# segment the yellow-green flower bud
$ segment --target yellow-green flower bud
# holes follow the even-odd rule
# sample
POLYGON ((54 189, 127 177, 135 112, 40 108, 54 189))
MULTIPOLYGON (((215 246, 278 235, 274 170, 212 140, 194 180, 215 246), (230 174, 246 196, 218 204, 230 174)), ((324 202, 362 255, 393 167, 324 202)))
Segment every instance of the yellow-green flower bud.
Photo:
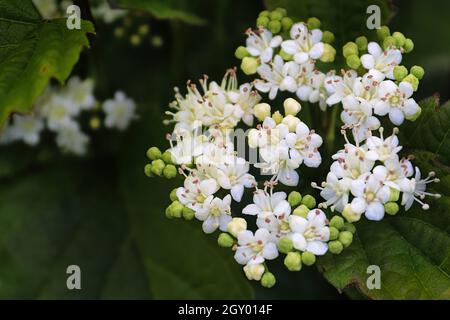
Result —
POLYGON ((290 272, 291 271, 300 271, 302 266, 301 256, 299 252, 289 252, 286 256, 284 260, 284 264, 290 272))
POLYGON ((281 49, 279 53, 279 54, 283 59, 283 60, 287 61, 291 61, 293 59, 293 55, 291 55, 287 53, 282 49, 281 49))
POLYGON ((235 51, 235 57, 239 59, 243 59, 245 57, 249 56, 249 52, 247 51, 246 47, 242 46, 239 46, 235 51))
POLYGON ((386 37, 390 36, 390 29, 386 26, 382 26, 381 28, 377 29, 377 34, 380 40, 384 40, 386 37))
POLYGON ((258 281, 262 279, 261 278, 265 270, 265 267, 261 264, 254 264, 250 265, 246 265, 243 269, 246 276, 249 280, 254 280, 258 281))
POLYGON ((171 206, 168 206, 165 210, 165 216, 170 219, 174 218, 173 217, 171 209, 171 206))
POLYGON ((264 10, 265 11, 262 11, 259 13, 259 17, 269 17, 270 13, 268 10, 264 10))
POLYGON ((184 219, 189 221, 193 219, 195 215, 195 211, 185 206, 184 206, 182 211, 182 215, 184 219))
POLYGON ((388 200, 390 202, 395 202, 399 200, 400 192, 400 191, 394 188, 390 188, 389 191, 390 189, 390 196, 388 200))
POLYGON ((101 124, 100 118, 96 116, 92 117, 89 121, 89 125, 92 130, 96 130, 100 128, 101 124))
POLYGON ((363 51, 367 50, 368 45, 368 41, 366 37, 365 36, 361 36, 355 39, 355 44, 356 42, 359 51, 363 51))
POLYGON ((302 198, 301 202, 303 206, 304 204, 307 208, 312 209, 316 207, 316 200, 313 196, 309 195, 306 195, 302 198))
POLYGON ((407 53, 411 52, 414 48, 414 42, 410 39, 409 38, 405 40, 405 43, 403 47, 406 53, 407 53))
POLYGON ((258 17, 256 21, 256 26, 259 27, 267 27, 270 21, 269 17, 258 17))
POLYGON ((130 41, 131 45, 136 46, 140 45, 142 41, 141 36, 140 36, 137 34, 133 34, 132 36, 131 34, 130 41))
POLYGON ((232 235, 235 237, 242 231, 246 230, 247 228, 247 223, 245 219, 241 218, 233 218, 231 222, 228 223, 227 227, 227 231, 232 235))
POLYGON ((346 222, 344 225, 343 229, 344 231, 348 231, 352 233, 353 234, 357 233, 356 232, 356 227, 351 223, 346 222))
POLYGON ((399 48, 404 46, 406 39, 402 32, 394 32, 392 35, 396 41, 397 47, 399 47, 399 48))
POLYGON ((175 178, 177 174, 177 170, 175 166, 171 164, 169 164, 165 166, 163 170, 163 174, 165 178, 170 179, 175 178))
POLYGON ((335 58, 336 52, 335 48, 330 45, 331 44, 325 43, 324 42, 323 48, 324 48, 322 56, 320 57, 320 61, 327 63, 333 62, 335 58))
POLYGON ((275 122, 276 124, 280 124, 282 122, 283 118, 283 117, 279 111, 276 111, 276 112, 272 114, 272 118, 275 122))
POLYGON ((270 20, 275 21, 280 21, 283 17, 283 12, 279 10, 275 10, 271 11, 269 15, 270 19, 270 20))
POLYGON ((261 285, 266 288, 270 288, 274 286, 276 283, 276 279, 274 275, 270 272, 265 272, 262 277, 261 280, 261 285))
POLYGON ((292 98, 287 98, 283 103, 285 114, 286 115, 291 115, 295 116, 301 109, 301 104, 296 100, 292 98))
POLYGON ((161 176, 165 167, 165 163, 160 159, 156 159, 158 160, 153 160, 151 164, 151 172, 156 175, 159 176, 161 176))
POLYGON ((289 31, 293 24, 293 20, 291 18, 287 17, 283 17, 281 21, 281 24, 284 31, 289 31))
POLYGON ((421 115, 422 111, 423 110, 419 107, 416 113, 410 116, 405 116, 406 119, 410 121, 414 121, 418 119, 417 118, 421 115))
POLYGON ((312 265, 316 262, 316 258, 314 254, 310 252, 306 251, 301 254, 302 263, 307 266, 311 266, 312 265))
POLYGON ((348 57, 347 55, 346 61, 347 65, 351 68, 356 70, 357 69, 360 67, 361 63, 360 58, 356 55, 349 55, 348 57))
POLYGON ((399 205, 395 202, 389 202, 385 204, 384 203, 385 212, 390 215, 396 215, 398 213, 399 209, 399 205))
POLYGON ((395 79, 398 81, 402 81, 408 74, 408 71, 406 67, 402 65, 398 65, 400 66, 395 66, 393 71, 395 79))
POLYGON ((395 48, 397 44, 397 42, 395 38, 391 36, 387 36, 383 41, 383 48, 386 50, 393 47, 395 48))
POLYGON ((172 214, 173 217, 177 218, 181 218, 182 216, 184 206, 180 202, 176 200, 170 206, 170 210, 172 214))
POLYGON ((419 82, 418 78, 413 75, 414 74, 410 74, 404 78, 403 81, 406 82, 410 83, 412 86, 414 91, 417 91, 419 83, 419 82))
POLYGON ((125 33, 125 29, 122 27, 118 27, 114 29, 114 33, 115 37, 120 38, 122 38, 123 37, 125 33))
POLYGON ((246 75, 251 75, 255 73, 259 65, 257 59, 253 57, 245 57, 242 59, 241 68, 246 75))
POLYGON ((282 123, 286 125, 288 128, 290 132, 295 132, 297 126, 300 122, 300 119, 292 115, 288 115, 283 118, 282 123))
POLYGON ((152 177, 154 176, 152 172, 152 168, 151 164, 146 164, 144 168, 144 172, 147 177, 152 177))
POLYGON ((338 239, 339 234, 339 230, 337 228, 333 227, 329 227, 329 235, 330 233, 329 238, 330 240, 334 240, 338 239))
POLYGON ((178 200, 177 196, 176 192, 177 194, 177 189, 179 188, 174 188, 170 193, 169 197, 172 202, 178 200))
POLYGON ((268 29, 274 34, 276 34, 280 32, 281 30, 281 22, 278 20, 273 20, 268 23, 268 29))
POLYGON ((292 191, 288 196, 288 201, 291 206, 292 207, 296 207, 301 204, 302 198, 301 194, 300 193, 296 191, 292 191))
POLYGON ((307 206, 303 205, 298 206, 293 212, 293 214, 301 217, 306 218, 306 217, 310 210, 307 206))
POLYGON ((234 239, 227 233, 221 233, 218 238, 217 242, 220 247, 224 247, 227 248, 232 247, 234 244, 234 239))
POLYGON ((285 8, 279 7, 274 10, 280 12, 283 17, 285 17, 287 14, 287 10, 285 8))
POLYGON ((160 159, 162 155, 161 151, 156 147, 152 147, 148 149, 146 154, 149 159, 152 160, 160 159))
POLYGON ((282 237, 279 241, 277 246, 279 251, 282 253, 283 253, 287 254, 293 250, 293 244, 291 240, 287 237, 282 237))
POLYGON ((357 56, 359 55, 358 46, 353 42, 347 42, 343 47, 343 54, 345 58, 346 58, 351 55, 355 55, 357 56))
POLYGON ((162 154, 161 159, 167 164, 173 164, 172 157, 172 156, 171 152, 167 151, 166 151, 162 154))
POLYGON ((333 33, 329 31, 324 31, 322 37, 322 42, 327 43, 333 43, 335 39, 335 37, 333 33))
POLYGON ((140 25, 138 29, 138 33, 143 36, 147 35, 148 34, 150 29, 148 24, 143 24, 141 25, 140 25))
POLYGON ((329 251, 333 254, 340 254, 343 250, 343 245, 340 241, 336 240, 334 241, 330 241, 328 244, 329 251))
POLYGON ((344 220, 341 216, 334 216, 330 221, 329 225, 332 227, 337 228, 335 229, 341 230, 344 226, 345 221, 344 220))
POLYGON ((415 76, 418 80, 421 80, 423 77, 425 72, 423 68, 419 66, 415 66, 411 67, 410 73, 415 76))
POLYGON ((321 25, 321 21, 317 18, 316 17, 312 17, 307 20, 307 25, 309 30, 318 29, 319 29, 321 25))
POLYGON ((253 110, 254 112, 255 117, 260 121, 265 121, 263 120, 267 117, 270 117, 271 111, 271 107, 269 104, 265 103, 260 103, 256 105, 255 105, 253 110))
POLYGON ((339 240, 345 248, 346 247, 347 247, 352 243, 353 239, 353 235, 351 232, 347 231, 341 231, 339 235, 338 241, 339 240))
POLYGON ((356 213, 351 209, 351 205, 349 204, 347 204, 344 208, 342 215, 348 222, 355 222, 360 220, 361 216, 361 214, 356 213))

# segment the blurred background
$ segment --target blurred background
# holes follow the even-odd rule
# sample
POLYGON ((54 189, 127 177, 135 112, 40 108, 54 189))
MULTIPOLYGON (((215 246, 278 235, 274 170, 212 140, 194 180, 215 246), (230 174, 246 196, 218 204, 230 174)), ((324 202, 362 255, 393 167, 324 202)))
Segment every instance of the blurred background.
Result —
MULTIPOLYGON (((173 98, 173 87, 178 85, 183 93, 187 79, 197 80, 205 73, 219 82, 226 69, 240 64, 234 56, 235 49, 245 41, 244 31, 254 24, 258 13, 266 8, 286 7, 291 14, 301 17, 315 16, 321 19, 324 29, 335 31, 338 40, 335 47, 339 53, 341 44, 369 31, 365 28, 366 8, 372 1, 300 1, 175 0, 167 2, 199 18, 194 24, 178 19, 158 19, 143 10, 133 10, 126 17, 109 24, 94 20, 97 35, 90 37, 91 49, 84 50, 73 72, 82 78, 91 77, 95 80, 95 95, 100 99, 110 98, 117 89, 122 90, 137 102, 139 118, 125 133, 86 129, 92 140, 86 158, 63 155, 51 141, 32 148, 19 143, 0 147, 0 298, 45 299, 49 298, 120 299, 243 299, 251 298, 330 299, 362 298, 350 289, 343 295, 326 281, 315 267, 305 268, 301 272, 291 273, 282 268, 282 261, 273 265, 273 273, 278 274, 276 286, 270 290, 249 282, 229 251, 218 247, 215 236, 204 235, 198 222, 168 220, 164 215, 164 209, 169 203, 169 193, 181 180, 148 179, 143 173, 146 149, 154 145, 166 148, 165 134, 171 130, 162 124, 164 112, 173 98), (72 264, 80 265, 82 290, 66 290, 66 267, 72 264), (131 38, 133 31, 118 36, 117 28, 122 28, 125 24, 129 30, 136 30, 142 25, 148 25, 151 35, 136 45, 131 38)), ((422 65, 427 72, 417 95, 417 100, 439 93, 442 102, 450 97, 450 1, 403 1, 383 1, 390 10, 382 15, 384 20, 391 16, 389 26, 414 40, 415 50, 405 57, 405 65, 422 65)), ((79 1, 84 19, 93 19, 86 1, 79 1)), ((239 73, 240 83, 251 80, 239 73)))

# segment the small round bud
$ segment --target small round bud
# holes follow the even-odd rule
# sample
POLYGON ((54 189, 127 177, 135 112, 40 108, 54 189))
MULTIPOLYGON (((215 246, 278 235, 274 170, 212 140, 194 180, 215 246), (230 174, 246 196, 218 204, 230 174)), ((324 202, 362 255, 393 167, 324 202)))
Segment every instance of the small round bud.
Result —
POLYGON ((335 37, 333 33, 329 31, 324 31, 322 37, 322 42, 327 43, 333 43, 335 39, 335 37))
POLYGON ((316 207, 316 200, 313 196, 309 195, 306 195, 302 198, 301 202, 303 206, 304 204, 307 208, 312 209, 316 207))
POLYGON ((303 205, 298 206, 293 212, 293 214, 301 217, 306 218, 306 217, 310 210, 307 206, 303 205))
POLYGON ((269 17, 270 13, 268 10, 264 10, 265 11, 262 11, 259 13, 259 17, 269 17))
POLYGON ((418 119, 417 118, 421 115, 422 111, 423 110, 419 107, 416 113, 410 116, 405 116, 406 119, 410 121, 414 121, 418 119))
POLYGON ((362 215, 355 212, 351 209, 351 204, 347 204, 344 208, 342 215, 348 222, 355 222, 360 220, 361 216, 362 215))
POLYGON ((293 250, 293 244, 291 240, 287 237, 282 237, 279 241, 277 246, 279 251, 282 253, 283 253, 287 254, 293 250))
POLYGON ((351 223, 346 222, 344 225, 343 229, 344 231, 348 231, 352 233, 353 234, 357 233, 356 232, 356 227, 351 223))
POLYGON ((283 104, 285 113, 285 115, 291 115, 295 116, 301 109, 301 104, 296 100, 292 98, 287 98, 284 102, 283 104))
POLYGON ((167 164, 173 164, 172 156, 171 152, 167 151, 166 151, 162 154, 161 159, 167 164))
POLYGON ((395 202, 389 202, 385 204, 384 203, 384 208, 386 213, 390 215, 396 215, 398 213, 399 209, 399 205, 395 202))
POLYGON ((241 218, 234 218, 228 223, 227 227, 227 231, 232 235, 235 237, 242 231, 246 230, 247 228, 247 223, 245 219, 241 218))
POLYGON ((353 239, 353 235, 351 232, 347 231, 341 231, 339 235, 338 241, 339 240, 345 248, 346 247, 347 247, 352 243, 353 239))
POLYGON ((280 124, 282 122, 283 118, 283 117, 279 111, 276 111, 276 112, 272 114, 272 118, 275 122, 276 124, 280 124))
POLYGON ((276 34, 280 32, 281 30, 281 22, 278 20, 273 20, 268 23, 268 29, 274 34, 276 34))
POLYGON ((274 10, 280 12, 283 17, 285 17, 287 14, 287 10, 285 8, 279 7, 274 10))
POLYGON ((307 20, 307 25, 309 30, 318 29, 320 28, 321 24, 320 20, 319 19, 315 17, 312 17, 307 20))
POLYGON ((246 75, 251 75, 255 73, 259 65, 257 59, 253 57, 245 57, 242 59, 241 68, 246 75))
POLYGON ((403 81, 406 82, 410 83, 412 86, 414 91, 417 91, 419 84, 419 82, 418 78, 411 74, 410 74, 404 78, 403 81))
POLYGON ((177 170, 175 166, 171 164, 169 164, 165 166, 163 170, 163 174, 165 178, 170 179, 175 178, 177 175, 177 170))
POLYGON ((301 262, 301 256, 299 252, 289 252, 286 256, 284 260, 284 264, 290 272, 291 271, 300 271, 302 266, 301 262))
POLYGON ((282 49, 281 49, 279 53, 279 54, 283 59, 283 60, 287 61, 291 61, 293 59, 293 55, 291 55, 287 53, 282 49))
POLYGON ((138 29, 138 33, 143 36, 147 35, 148 34, 150 29, 148 24, 143 24, 141 25, 140 25, 138 29))
POLYGON ((368 41, 366 37, 365 36, 361 36, 357 38, 356 37, 355 42, 357 46, 359 51, 363 51, 367 50, 368 45, 368 41))
POLYGON ((390 29, 386 26, 382 26, 381 28, 377 29, 377 34, 380 40, 384 40, 386 37, 390 36, 390 29))
POLYGON ((327 63, 333 62, 335 60, 336 50, 332 46, 327 43, 324 43, 323 48, 324 48, 321 58, 320 56, 320 61, 327 63))
POLYGON ((300 119, 292 115, 288 115, 283 118, 282 123, 286 125, 288 128, 290 132, 295 132, 297 126, 300 122, 300 119))
POLYGON ((249 56, 249 52, 247 51, 246 47, 242 46, 239 46, 235 51, 235 57, 242 60, 245 57, 249 56))
POLYGON ((328 244, 329 251, 334 254, 340 254, 343 250, 343 245, 340 241, 336 240, 334 241, 330 241, 328 244))
POLYGON ((301 253, 301 258, 304 265, 309 266, 313 265, 316 261, 316 258, 314 254, 308 251, 301 253))
POLYGON ((300 193, 296 191, 292 191, 289 195, 288 197, 288 201, 291 206, 292 207, 296 207, 301 204, 302 198, 301 194, 300 193))
POLYGON ((391 36, 387 36, 383 41, 383 48, 386 50, 390 48, 396 47, 397 43, 396 39, 395 38, 391 36))
POLYGON ((220 247, 224 247, 227 248, 232 247, 234 243, 234 239, 227 233, 221 233, 218 238, 217 242, 220 247))
POLYGON ((407 53, 411 52, 414 48, 414 43, 411 39, 407 39, 406 38, 405 43, 403 47, 406 53, 407 53))
POLYGON ((269 272, 265 272, 262 277, 261 280, 261 285, 266 288, 270 288, 274 286, 276 284, 276 280, 275 276, 271 273, 269 272))
POLYGON ((355 55, 358 56, 359 54, 358 48, 356 44, 357 43, 351 42, 347 42, 343 47, 343 54, 345 58, 346 58, 351 55, 355 55))
POLYGON ((269 17, 258 17, 256 21, 256 26, 259 27, 267 27, 270 21, 269 17))
POLYGON ((398 32, 394 32, 392 35, 396 41, 396 44, 399 48, 404 46, 406 39, 403 33, 396 31, 398 32))
POLYGON ((165 167, 165 163, 160 159, 156 159, 158 160, 153 160, 151 164, 151 172, 156 175, 159 176, 161 176, 165 167))
POLYGON ((173 217, 171 209, 171 206, 170 206, 166 208, 165 211, 165 216, 170 219, 174 218, 173 217))
POLYGON ((170 210, 172 214, 173 217, 177 218, 181 218, 182 216, 184 206, 178 201, 176 199, 170 206, 170 210))
POLYGON ((344 226, 345 221, 344 220, 341 216, 334 216, 330 221, 330 226, 335 228, 339 230, 341 230, 344 226))
POLYGON ((125 29, 122 27, 118 27, 114 29, 114 34, 116 38, 121 38, 123 37, 125 33, 125 29))
POLYGON ((398 65, 400 66, 395 66, 393 71, 395 79, 398 81, 402 81, 408 74, 408 71, 406 67, 402 65, 398 65))
POLYGON ((96 130, 100 128, 101 124, 100 118, 96 116, 92 117, 89 121, 89 125, 92 130, 96 130))
POLYGON ((249 280, 254 280, 258 281, 262 279, 261 278, 265 270, 264 266, 261 264, 255 264, 251 265, 245 265, 243 269, 246 276, 249 280))
POLYGON ((184 219, 189 221, 193 219, 195 215, 195 211, 185 206, 184 206, 182 211, 182 215, 184 219))
POLYGON ((339 230, 337 228, 333 227, 329 227, 329 234, 330 232, 329 238, 330 240, 334 240, 338 239, 339 234, 339 230))
POLYGON ((151 38, 151 45, 154 47, 158 48, 162 46, 164 42, 162 37, 158 35, 156 35, 151 38))
POLYGON ((179 188, 174 188, 170 193, 169 197, 172 202, 178 200, 177 196, 176 192, 177 194, 177 189, 179 188))
POLYGON ((272 21, 280 21, 283 17, 283 12, 282 12, 278 10, 274 10, 270 12, 269 16, 272 21))
POLYGON ((160 159, 162 155, 161 151, 156 147, 152 147, 148 149, 146 154, 149 159, 152 160, 160 159))
POLYGON ((392 188, 388 189, 390 190, 390 196, 388 201, 391 202, 395 202, 399 200, 400 192, 399 190, 392 188))
POLYGON ((413 66, 410 71, 410 73, 416 77, 417 79, 421 80, 423 77, 425 72, 423 68, 419 66, 413 66))
POLYGON ((152 177, 154 176, 152 172, 152 168, 151 164, 146 164, 144 167, 144 172, 147 177, 152 177))
POLYGON ((140 45, 142 41, 141 37, 137 34, 133 34, 133 36, 132 34, 130 38, 130 42, 133 46, 137 46, 140 45))
POLYGON ((351 68, 356 70, 357 69, 360 67, 361 63, 360 58, 356 55, 349 55, 348 57, 347 55, 346 61, 347 65, 351 68))
POLYGON ((265 121, 263 120, 267 117, 270 117, 271 111, 271 107, 269 104, 265 103, 260 103, 256 105, 255 104, 253 111, 256 118, 260 121, 265 121))
POLYGON ((281 24, 284 31, 289 31, 293 24, 293 20, 291 18, 287 17, 283 17, 281 21, 281 24))

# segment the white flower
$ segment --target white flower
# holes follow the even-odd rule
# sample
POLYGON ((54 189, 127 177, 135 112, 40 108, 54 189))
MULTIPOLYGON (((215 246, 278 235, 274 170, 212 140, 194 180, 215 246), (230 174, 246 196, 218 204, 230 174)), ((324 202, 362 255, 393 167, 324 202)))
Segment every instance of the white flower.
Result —
POLYGON ((420 108, 413 98, 409 98, 413 95, 413 89, 410 83, 406 82, 402 82, 397 86, 393 81, 385 80, 379 86, 378 93, 380 101, 376 103, 374 110, 375 114, 382 116, 388 114, 389 114, 389 118, 394 125, 401 125, 403 122, 405 117, 407 118, 413 116, 420 108))
POLYGON ((257 216, 257 226, 271 231, 278 231, 278 219, 282 219, 290 214, 291 208, 288 201, 286 201, 287 195, 283 192, 278 192, 270 194, 263 190, 257 190, 254 194, 253 199, 253 203, 246 206, 241 213, 245 214, 257 216))
POLYGON ((319 209, 315 209, 308 212, 306 219, 302 217, 294 215, 289 216, 289 224, 292 231, 291 238, 294 248, 301 251, 307 251, 317 255, 324 255, 328 249, 327 242, 329 239, 329 229, 327 226, 327 220, 323 211, 319 209))
POLYGON ((9 142, 21 140, 30 146, 34 146, 38 144, 40 139, 40 134, 44 127, 44 123, 42 118, 36 115, 13 115, 13 124, 6 128, 5 136, 4 140, 9 142))
POLYGON ((427 178, 421 180, 421 174, 420 170, 417 166, 415 169, 416 170, 414 178, 408 179, 403 179, 400 185, 400 188, 403 193, 402 200, 401 204, 405 206, 405 210, 409 210, 415 200, 421 205, 422 205, 422 209, 427 210, 429 209, 429 205, 423 202, 423 199, 427 196, 436 197, 434 198, 439 198, 442 196, 439 194, 434 194, 426 191, 426 185, 433 182, 439 182, 439 179, 435 178, 435 172, 430 172, 427 178))
POLYGON ((254 31, 250 29, 247 30, 248 37, 246 41, 246 48, 250 55, 257 57, 260 57, 262 62, 267 63, 272 59, 273 53, 273 48, 279 47, 282 41, 282 36, 277 36, 273 37, 272 33, 268 30, 264 28, 260 28, 254 31))
POLYGON ((336 161, 332 163, 330 170, 332 172, 339 178, 349 178, 353 180, 358 178, 370 172, 375 164, 375 160, 377 156, 375 152, 366 150, 365 146, 358 147, 351 144, 347 143, 343 149, 331 157, 336 161))
POLYGON ((300 121, 300 122, 296 127, 295 133, 288 133, 285 138, 288 145, 290 149, 289 154, 291 159, 298 159, 299 163, 297 164, 305 163, 306 166, 311 167, 318 167, 321 162, 321 156, 318 150, 318 148, 322 145, 323 141, 321 137, 312 130, 310 130, 306 124, 300 121))
POLYGON ((325 102, 329 105, 333 105, 339 103, 347 96, 352 94, 354 85, 358 78, 357 72, 353 70, 349 70, 344 73, 342 77, 331 74, 326 77, 324 81, 324 85, 329 94, 329 96, 325 102))
POLYGON ((96 102, 93 92, 94 83, 92 79, 86 79, 82 81, 77 76, 73 76, 68 80, 67 85, 63 90, 63 94, 71 101, 82 109, 92 109, 96 102))
POLYGON ((302 64, 306 62, 311 59, 319 59, 322 55, 324 51, 324 44, 321 42, 322 38, 322 31, 316 29, 309 31, 307 27, 304 23, 295 23, 291 28, 290 32, 290 36, 292 40, 287 40, 282 42, 281 46, 284 51, 289 54, 293 55, 294 61, 298 64, 302 64))
POLYGON ((370 42, 368 45, 368 54, 361 55, 361 62, 364 68, 368 70, 375 69, 379 71, 384 74, 387 78, 391 79, 395 79, 393 73, 394 67, 400 64, 402 60, 402 55, 400 49, 391 48, 384 51, 382 49, 376 42, 370 42))
POLYGON ((71 100, 63 95, 53 94, 44 104, 40 106, 41 110, 40 111, 42 115, 46 118, 48 128, 53 131, 58 131, 59 128, 68 126, 74 129, 73 123, 75 122, 74 117, 80 113, 80 107, 71 100))
POLYGON ((284 91, 295 92, 297 89, 297 85, 294 77, 299 73, 299 66, 292 61, 284 63, 283 59, 278 55, 276 55, 273 61, 269 64, 263 64, 256 69, 262 79, 255 79, 255 88, 260 91, 265 93, 269 92, 269 99, 274 100, 279 90, 284 91))
POLYGON ((228 195, 221 199, 211 195, 206 198, 202 204, 195 213, 195 216, 198 220, 203 221, 202 228, 205 233, 212 233, 218 228, 222 231, 226 231, 228 223, 232 220, 231 213, 231 197, 232 196, 228 195))
POLYGON ((79 155, 84 155, 87 150, 87 145, 89 141, 89 137, 82 132, 79 127, 78 123, 75 122, 71 122, 67 124, 58 128, 57 133, 56 142, 59 147, 65 151, 79 155))
POLYGON ((126 10, 116 8, 112 9, 109 4, 109 3, 105 1, 92 8, 92 12, 95 17, 102 20, 107 24, 113 23, 115 21, 123 17, 127 14, 126 10))
POLYGON ((116 128, 120 130, 125 130, 128 126, 131 121, 136 118, 135 111, 135 104, 133 100, 129 98, 121 91, 117 91, 114 96, 114 99, 109 99, 104 102, 102 108, 106 115, 105 122, 105 126, 109 128, 116 128))
POLYGON ((318 70, 314 70, 314 63, 307 64, 313 66, 312 70, 308 72, 306 67, 302 65, 302 74, 297 77, 298 88, 296 94, 301 101, 307 101, 311 103, 318 103, 322 111, 325 111, 327 105, 326 101, 328 98, 328 93, 325 86, 324 87, 324 82, 327 76, 331 76, 323 73, 318 70))
POLYGON ((254 106, 261 100, 261 97, 256 90, 252 90, 252 85, 247 83, 240 86, 239 91, 230 91, 229 94, 230 100, 235 103, 237 108, 239 108, 242 114, 242 119, 245 124, 249 126, 253 125, 254 114, 253 111, 254 106))
POLYGON ((321 190, 320 195, 327 201, 321 205, 324 207, 329 207, 333 211, 335 210, 339 212, 343 211, 345 206, 348 204, 350 191, 350 186, 352 180, 346 177, 339 179, 334 172, 329 172, 327 175, 326 182, 322 184, 324 187, 319 187, 315 184, 312 186, 321 190))
POLYGON ((394 130, 392 135, 384 139, 383 134, 383 128, 380 128, 380 137, 371 136, 367 138, 366 143, 369 151, 376 151, 377 159, 375 159, 383 162, 393 157, 398 157, 398 152, 403 148, 399 144, 398 136, 395 134, 399 131, 394 130))
POLYGON ((171 148, 168 150, 169 151, 175 164, 189 164, 193 163, 194 158, 200 156, 205 148, 204 144, 208 139, 203 135, 198 134, 198 130, 191 131, 181 128, 177 128, 172 135, 168 135, 171 148), (176 141, 176 145, 172 144, 174 139, 176 141))
POLYGON ((272 260, 278 257, 278 251, 275 242, 273 242, 272 237, 267 229, 259 229, 254 233, 248 230, 243 231, 238 234, 238 246, 234 257, 237 262, 242 265, 249 265, 260 264, 266 260, 272 260))
POLYGON ((274 146, 280 143, 280 142, 288 132, 288 129, 286 125, 282 124, 277 125, 275 121, 271 118, 267 117, 260 126, 257 126, 257 129, 251 129, 249 132, 248 143, 251 148, 265 148, 269 146, 274 146))
POLYGON ((180 202, 189 208, 197 212, 202 206, 206 199, 218 191, 219 187, 215 179, 209 179, 201 180, 194 171, 184 180, 184 187, 179 187, 176 193, 178 198, 180 202))

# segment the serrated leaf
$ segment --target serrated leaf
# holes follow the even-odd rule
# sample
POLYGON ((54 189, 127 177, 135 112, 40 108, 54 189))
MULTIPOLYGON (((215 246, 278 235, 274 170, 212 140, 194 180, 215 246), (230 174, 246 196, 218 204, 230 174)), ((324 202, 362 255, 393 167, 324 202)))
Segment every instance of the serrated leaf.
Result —
POLYGON ((48 83, 49 79, 53 77, 62 82, 67 78, 78 59, 82 47, 89 46, 86 33, 94 33, 94 28, 91 22, 82 20, 80 29, 69 30, 66 25, 66 19, 57 19, 49 21, 42 20, 31 0, 24 1, 0 0, 0 127, 11 112, 19 112, 24 113, 30 111, 35 100, 43 91, 48 83))
POLYGON ((199 25, 203 25, 206 21, 195 14, 191 12, 192 3, 191 1, 177 0, 115 0, 114 2, 121 8, 132 9, 136 9, 146 11, 154 16, 159 19, 177 19, 190 24, 199 25))

